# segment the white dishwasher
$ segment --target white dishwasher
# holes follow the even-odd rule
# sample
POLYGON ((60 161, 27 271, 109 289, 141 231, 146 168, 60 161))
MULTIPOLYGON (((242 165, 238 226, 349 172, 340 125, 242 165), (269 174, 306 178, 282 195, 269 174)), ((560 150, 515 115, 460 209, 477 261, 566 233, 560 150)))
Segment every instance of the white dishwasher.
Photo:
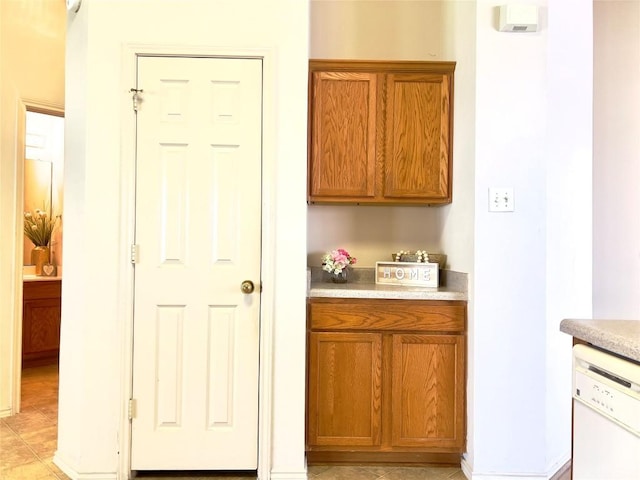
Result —
POLYGON ((575 345, 573 349, 573 403, 574 407, 573 426, 572 480, 640 480, 640 364, 619 357, 585 345, 575 345))

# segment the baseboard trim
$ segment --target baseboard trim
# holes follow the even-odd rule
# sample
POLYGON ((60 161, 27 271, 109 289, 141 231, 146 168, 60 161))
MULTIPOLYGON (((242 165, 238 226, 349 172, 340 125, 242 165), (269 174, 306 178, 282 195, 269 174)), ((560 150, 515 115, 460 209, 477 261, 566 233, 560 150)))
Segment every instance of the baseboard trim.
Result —
POLYGON ((570 475, 566 478, 571 478, 570 474, 572 467, 572 462, 570 458, 553 476, 552 476, 550 480, 560 480, 564 475, 568 474, 570 475))
POLYGON ((61 470, 72 480, 117 480, 117 472, 84 473, 78 472, 73 468, 62 458, 58 452, 55 452, 53 459, 53 463, 61 470))
POLYGON ((308 476, 306 471, 301 472, 270 472, 270 480, 307 480, 308 476))
POLYGON ((12 409, 10 408, 6 408, 4 409, 0 409, 0 418, 3 418, 8 417, 12 415, 12 409))
POLYGON ((307 451, 307 465, 316 465, 326 464, 337 465, 362 464, 375 465, 412 465, 416 466, 423 465, 460 466, 460 454, 456 453, 437 453, 415 452, 387 452, 365 451, 307 451))
POLYGON ((506 475, 494 474, 490 475, 480 474, 473 474, 471 467, 464 457, 461 461, 461 469, 466 478, 470 480, 525 480, 529 479, 534 480, 542 479, 557 480, 561 480, 565 475, 569 474, 569 479, 572 466, 571 460, 567 461, 557 472, 550 477, 547 475, 506 475))

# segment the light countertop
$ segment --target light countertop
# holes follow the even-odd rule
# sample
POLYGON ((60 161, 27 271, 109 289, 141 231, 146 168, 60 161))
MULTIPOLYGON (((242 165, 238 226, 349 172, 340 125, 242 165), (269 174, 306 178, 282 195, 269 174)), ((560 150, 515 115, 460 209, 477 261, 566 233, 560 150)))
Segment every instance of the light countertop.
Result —
POLYGON ((633 360, 640 362, 640 320, 609 320, 587 319, 563 319, 560 325, 561 331, 581 340, 603 349, 633 360))
POLYGON ((320 268, 313 267, 309 270, 308 293, 309 298, 327 297, 338 298, 365 298, 388 299, 431 300, 449 300, 464 301, 468 300, 467 285, 467 274, 445 270, 440 270, 440 286, 436 288, 376 284, 374 277, 374 268, 352 268, 349 273, 349 281, 343 285, 330 282, 320 268))
POLYGON ((43 276, 32 274, 27 274, 23 275, 23 282, 45 281, 55 281, 57 280, 59 281, 63 278, 60 276, 43 276))

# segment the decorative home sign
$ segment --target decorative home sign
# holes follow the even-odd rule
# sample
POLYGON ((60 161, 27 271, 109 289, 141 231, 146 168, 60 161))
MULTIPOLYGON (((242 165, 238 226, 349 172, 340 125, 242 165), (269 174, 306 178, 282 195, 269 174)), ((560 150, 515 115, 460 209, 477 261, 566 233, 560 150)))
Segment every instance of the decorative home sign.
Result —
POLYGON ((408 262, 376 262, 376 284, 400 285, 409 286, 418 286, 436 288, 438 287, 438 263, 408 262))

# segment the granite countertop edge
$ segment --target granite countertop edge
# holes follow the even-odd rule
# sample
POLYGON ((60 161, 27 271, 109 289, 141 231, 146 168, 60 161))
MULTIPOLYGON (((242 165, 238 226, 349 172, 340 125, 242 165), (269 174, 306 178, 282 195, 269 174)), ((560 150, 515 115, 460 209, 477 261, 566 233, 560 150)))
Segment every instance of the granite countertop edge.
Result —
POLYGON ((560 331, 571 335, 596 347, 609 351, 640 363, 640 320, 615 320, 593 319, 563 319, 560 324, 560 331))
POLYGON ((468 301, 467 284, 467 273, 441 270, 439 287, 433 288, 375 284, 374 269, 362 268, 353 270, 350 274, 350 281, 345 284, 329 283, 320 268, 310 267, 308 274, 308 282, 307 297, 312 298, 358 298, 381 299, 431 300, 468 301))

